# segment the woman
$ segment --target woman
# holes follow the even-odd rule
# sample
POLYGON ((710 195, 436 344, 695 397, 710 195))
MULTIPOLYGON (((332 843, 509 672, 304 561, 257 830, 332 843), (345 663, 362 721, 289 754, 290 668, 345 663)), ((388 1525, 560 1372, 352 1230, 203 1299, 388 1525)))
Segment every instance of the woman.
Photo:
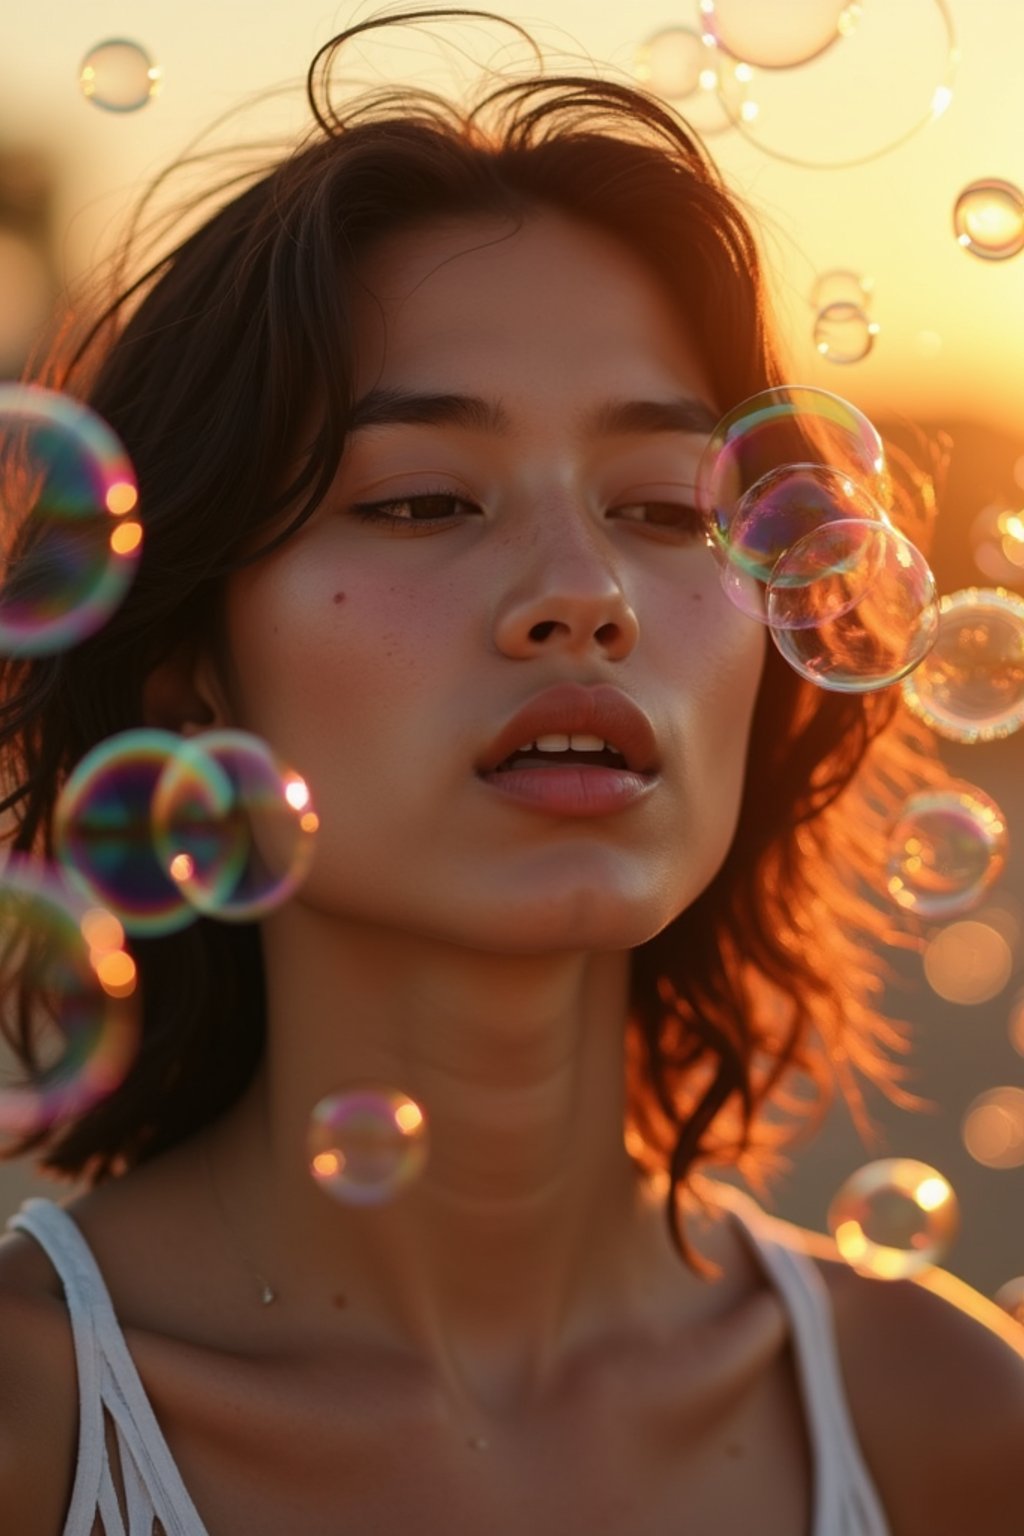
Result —
POLYGON ((90 745, 143 722, 185 734, 235 724, 268 740, 307 777, 322 822, 314 868, 296 898, 254 926, 210 922, 135 945, 144 990, 144 1046, 122 1089, 74 1122, 28 1142, 47 1168, 91 1183, 65 1209, 33 1207, 0 1247, 0 1508, 18 1536, 163 1531, 169 1536, 333 1536, 340 1532, 760 1532, 767 1536, 1010 1536, 1021 1524, 1024 1348, 1005 1315, 947 1275, 883 1285, 848 1271, 827 1239, 791 1228, 697 1171, 716 1162, 756 1177, 783 1135, 763 1118, 796 1070, 827 1092, 833 1069, 857 1112, 855 1066, 896 1092, 863 941, 879 920, 842 891, 878 850, 868 791, 907 779, 887 696, 833 696, 803 685, 723 594, 687 490, 710 428, 726 409, 779 378, 765 332, 757 255, 746 224, 677 118, 626 86, 558 77, 501 87, 473 113, 395 93, 338 109, 327 98, 331 60, 351 29, 316 60, 309 79, 320 134, 205 221, 113 308, 54 383, 85 396, 126 442, 139 473, 148 542, 139 581, 106 629, 57 661, 7 664, 7 760, 20 849, 48 849, 56 789, 90 745), (313 1104, 368 1079, 408 1092, 429 1117, 430 1157, 420 1177, 392 1201, 367 1209, 329 1200, 311 1179, 304 1147, 313 1104))

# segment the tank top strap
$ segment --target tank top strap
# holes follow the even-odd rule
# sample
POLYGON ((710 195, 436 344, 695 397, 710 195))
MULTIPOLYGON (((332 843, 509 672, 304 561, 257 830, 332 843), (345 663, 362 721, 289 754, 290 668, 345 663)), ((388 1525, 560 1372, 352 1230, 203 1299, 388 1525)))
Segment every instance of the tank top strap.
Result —
POLYGON ((766 1273, 783 1300, 791 1321, 796 1366, 804 1401, 815 1469, 813 1536, 891 1536, 888 1521, 862 1453, 849 1407, 839 1358, 831 1300, 824 1281, 811 1256, 800 1246, 798 1229, 762 1209, 752 1197, 732 1186, 718 1185, 718 1191, 727 1190, 721 1201, 739 1221, 766 1273))
POLYGON ((91 1532, 94 1516, 99 1510, 107 1536, 117 1536, 124 1530, 113 1489, 105 1442, 105 1415, 109 1413, 117 1432, 128 1524, 127 1536, 151 1536, 154 1518, 159 1520, 167 1536, 206 1536, 205 1529, 171 1455, 118 1322, 107 1287, 87 1241, 72 1216, 54 1201, 37 1197, 25 1201, 18 1213, 8 1220, 7 1228, 31 1235, 45 1251, 62 1284, 71 1321, 79 1386, 79 1440, 78 1461, 65 1532, 91 1532))

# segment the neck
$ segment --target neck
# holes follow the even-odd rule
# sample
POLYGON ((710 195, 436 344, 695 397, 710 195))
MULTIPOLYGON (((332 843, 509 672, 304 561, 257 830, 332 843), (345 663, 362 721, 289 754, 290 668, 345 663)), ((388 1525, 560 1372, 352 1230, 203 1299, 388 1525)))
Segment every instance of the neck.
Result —
POLYGON ((655 1255, 663 1259, 666 1240, 624 1147, 624 1033, 628 1003, 628 954, 493 956, 330 920, 292 905, 266 926, 264 955, 268 985, 268 1045, 261 1071, 244 1099, 223 1123, 218 1151, 220 1179, 248 1233, 260 1234, 246 1249, 283 1301, 343 1295, 342 1325, 361 1340, 418 1357, 454 1393, 503 1402, 538 1392, 588 1339, 637 1315, 655 1255), (416 1101, 426 1116, 428 1156, 421 1174, 393 1198, 368 1208, 349 1205, 328 1196, 309 1174, 306 1140, 312 1107, 323 1097, 368 1082, 398 1089, 416 1101))

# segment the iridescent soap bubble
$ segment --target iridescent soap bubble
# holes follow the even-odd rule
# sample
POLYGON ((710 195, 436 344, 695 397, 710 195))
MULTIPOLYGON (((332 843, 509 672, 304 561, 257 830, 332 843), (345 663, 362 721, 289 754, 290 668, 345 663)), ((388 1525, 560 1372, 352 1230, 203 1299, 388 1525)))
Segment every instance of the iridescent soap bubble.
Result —
POLYGON ((310 869, 319 822, 304 779, 279 759, 263 739, 242 730, 225 729, 203 732, 180 744, 155 788, 152 805, 154 840, 162 866, 183 896, 196 909, 225 921, 249 921, 281 905, 296 891, 310 869))
POLYGON ((1017 1322, 1024 1325, 1024 1275, 1011 1279, 1003 1284, 994 1295, 993 1300, 1017 1322))
POLYGON ((135 1059, 139 1043, 136 965, 124 945, 124 929, 110 911, 90 905, 65 887, 56 871, 35 860, 12 853, 0 874, 0 1005, 4 1036, 13 1036, 20 1020, 19 983, 31 989, 36 999, 31 1019, 35 1069, 0 1087, 0 1132, 13 1136, 32 1134, 87 1111, 121 1084, 135 1059))
POLYGON ((1016 185, 1000 179, 991 178, 975 181, 961 191, 953 208, 953 227, 958 243, 966 250, 983 260, 996 261, 1008 259, 1019 254, 1024 247, 1024 194, 1016 185))
POLYGON ((70 884, 117 915, 129 933, 152 936, 178 930, 196 920, 196 913, 162 865, 155 850, 152 817, 152 796, 165 769, 184 742, 173 732, 147 728, 124 731, 105 739, 83 757, 65 782, 55 806, 54 831, 56 853, 70 884))
POLYGON ((895 1157, 881 1159, 862 1166, 844 1182, 830 1204, 826 1220, 841 1257, 859 1273, 886 1281, 906 1278, 940 1263, 960 1229, 958 1203, 951 1185, 934 1167, 915 1159, 895 1157))
POLYGON ((83 59, 80 69, 79 82, 83 95, 96 106, 115 113, 126 113, 138 110, 156 95, 160 87, 161 70, 137 42, 116 37, 96 44, 83 59))
POLYGON ((0 593, 0 652, 17 655, 50 654, 72 646, 101 627, 122 600, 135 575, 142 546, 142 526, 134 515, 138 500, 135 472, 124 448, 107 424, 85 405, 37 385, 0 384, 0 516, 7 545, 7 575, 0 593))
POLYGON ((837 301, 824 306, 816 315, 813 328, 813 342, 818 353, 833 363, 847 365, 863 360, 872 350, 879 328, 859 306, 845 301, 837 301))
MULTIPOLYGON (((785 386, 762 391, 736 405, 716 424, 698 464, 696 475, 696 498, 714 551, 721 560, 732 562, 759 581, 766 581, 772 566, 765 552, 755 544, 752 550, 745 549, 742 535, 750 525, 735 517, 746 495, 767 475, 782 469, 826 468, 845 478, 885 507, 888 489, 885 458, 880 437, 869 419, 849 402, 828 391, 809 386, 785 386)), ((774 558, 779 552, 779 540, 768 546, 774 558)))
POLYGON ((364 1084, 325 1097, 313 1108, 307 1139, 309 1167, 316 1184, 343 1205, 376 1206, 388 1202, 415 1180, 425 1165, 428 1148, 427 1122, 421 1107, 401 1091, 379 1084, 364 1084))
POLYGON ((1013 1086, 1000 1086, 984 1092, 973 1099, 965 1112, 962 1123, 962 1135, 965 1147, 974 1160, 991 1169, 1006 1170, 1024 1166, 1024 1088, 1013 1086))
POLYGON ((780 18, 777 7, 766 5, 763 0, 701 0, 700 8, 704 25, 719 47, 738 59, 765 69, 786 69, 805 63, 822 53, 841 37, 850 35, 859 22, 861 6, 851 0, 804 0, 801 5, 787 7, 785 19, 780 18))
POLYGON ((926 978, 933 991, 945 1000, 961 1006, 976 1006, 995 997, 1004 989, 1013 971, 1013 955, 1006 938, 993 925, 977 920, 958 920, 943 928, 929 940, 923 955, 923 966, 926 978))
POLYGON ((1024 599, 1005 590, 970 587, 944 597, 940 600, 938 631, 934 647, 918 668, 902 684, 903 698, 914 714, 944 738, 968 744, 1006 737, 1024 725, 1024 599))
POLYGON ((889 832, 885 888, 895 904, 926 919, 956 916, 974 907, 999 876, 1004 866, 1008 841, 1006 818, 994 800, 976 786, 959 783, 947 788, 922 790, 907 799, 889 832))
POLYGON ((803 538, 825 524, 856 519, 888 524, 884 509, 845 472, 824 465, 793 464, 766 473, 745 492, 736 505, 730 524, 729 562, 723 573, 723 585, 734 604, 762 622, 767 622, 766 591, 781 557, 803 538))
POLYGON ((802 538, 777 561, 767 588, 766 613, 773 640, 786 661, 805 679, 831 691, 863 693, 891 685, 920 663, 934 640, 938 618, 934 578, 920 551, 888 523, 859 520, 828 522, 802 538))
POLYGON ((872 278, 856 270, 835 268, 827 270, 817 275, 810 290, 809 301, 812 310, 817 313, 834 303, 847 303, 865 311, 870 307, 874 286, 872 278))
POLYGON ((750 69, 719 52, 708 37, 685 25, 659 29, 637 48, 634 71, 637 80, 651 92, 671 102, 683 102, 687 124, 706 137, 730 128, 731 122, 719 95, 720 80, 727 79, 731 99, 740 111, 750 69))

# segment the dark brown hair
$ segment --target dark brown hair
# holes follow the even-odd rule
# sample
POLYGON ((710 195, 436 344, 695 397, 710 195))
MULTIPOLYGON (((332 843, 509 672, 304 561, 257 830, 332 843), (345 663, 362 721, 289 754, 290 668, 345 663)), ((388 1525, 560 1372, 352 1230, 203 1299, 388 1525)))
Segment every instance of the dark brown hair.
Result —
MULTIPOLYGON (((372 241, 445 216, 499 215, 517 225, 530 210, 550 207, 616 237, 655 273, 686 319, 722 411, 781 379, 768 331, 759 255, 748 223, 697 139, 670 108, 638 88, 585 74, 539 74, 508 80, 462 105, 415 90, 378 90, 337 105, 330 83, 338 50, 364 29, 453 15, 503 21, 485 12, 430 10, 375 18, 338 36, 312 61, 307 88, 316 128, 290 156, 217 192, 221 206, 119 292, 77 342, 60 344, 38 376, 89 403, 121 436, 137 468, 146 547, 135 585, 105 628, 64 654, 1 663, 0 753, 14 848, 51 854, 54 803, 64 778, 88 749, 112 733, 141 724, 144 681, 186 636, 214 638, 225 577, 289 535, 322 500, 342 455, 353 391, 351 302, 356 260, 372 241)), ((907 1049, 902 1031, 877 1013, 885 916, 867 897, 881 864, 886 810, 910 783, 912 744, 890 728, 896 693, 838 694, 805 684, 770 646, 751 733, 752 753, 735 840, 720 871, 695 903, 634 955, 627 1041, 628 1147, 637 1161, 668 1176, 668 1223, 682 1254, 699 1269, 679 1224, 676 1195, 698 1188, 701 1164, 731 1164, 756 1182, 794 1132, 768 1112, 821 1118, 838 1081, 864 1135, 871 1133, 855 1071, 909 1106, 921 1103, 895 1086, 906 1069, 886 1052, 907 1049), (812 1095, 788 1093, 805 1078, 812 1095)), ((79 1117, 23 1138, 7 1155, 36 1151, 43 1169, 101 1180, 174 1146, 222 1113, 246 1087, 262 1053, 265 1027, 259 928, 201 920, 183 932, 133 941, 144 999, 141 1050, 123 1086, 79 1117)), ((30 1007, 11 1043, 31 1067, 30 1007)))

